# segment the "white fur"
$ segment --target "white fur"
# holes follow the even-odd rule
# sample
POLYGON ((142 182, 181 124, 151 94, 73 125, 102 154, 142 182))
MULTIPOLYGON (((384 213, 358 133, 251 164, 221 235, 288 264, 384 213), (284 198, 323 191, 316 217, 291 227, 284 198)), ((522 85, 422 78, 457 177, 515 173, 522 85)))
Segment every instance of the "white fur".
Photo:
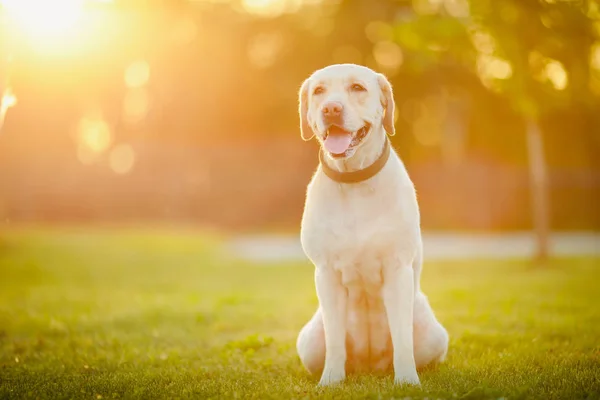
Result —
MULTIPOLYGON (((320 307, 298 335, 297 348, 302 363, 313 374, 321 373, 320 386, 341 382, 349 371, 387 371, 393 366, 396 384, 420 384, 416 368, 445 360, 448 344, 448 334, 435 317, 419 284, 423 258, 419 211, 414 187, 403 164, 395 152, 391 151, 389 160, 378 174, 366 181, 354 184, 338 184, 324 174, 320 166, 308 186, 301 233, 302 248, 315 266, 315 284, 320 307)), ((345 130, 355 132, 367 122, 372 125, 370 132, 350 157, 342 160, 326 156, 328 165, 340 171, 352 171, 368 167, 380 156, 387 133, 393 134, 393 98, 391 88, 384 76, 362 66, 345 64, 331 66, 315 72, 303 85, 300 94, 300 111, 302 134, 306 140, 315 135, 322 144, 326 129, 319 105, 332 100, 343 103, 345 130), (349 89, 357 81, 367 89, 364 93, 349 89), (322 93, 312 94, 317 85, 323 88, 322 93)))

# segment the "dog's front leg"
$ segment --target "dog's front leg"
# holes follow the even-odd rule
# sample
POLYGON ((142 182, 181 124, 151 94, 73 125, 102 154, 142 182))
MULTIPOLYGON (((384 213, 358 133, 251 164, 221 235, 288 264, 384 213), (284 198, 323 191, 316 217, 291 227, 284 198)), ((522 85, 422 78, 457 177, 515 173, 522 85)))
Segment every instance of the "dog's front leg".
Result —
POLYGON ((393 348, 393 361, 396 384, 420 384, 415 365, 413 339, 414 282, 414 273, 411 264, 387 265, 384 274, 384 281, 382 294, 389 325, 393 348))
POLYGON ((341 282, 339 274, 331 268, 326 267, 322 268, 317 268, 315 272, 315 281, 317 294, 322 311, 325 337, 325 360, 324 369, 320 380, 319 385, 325 386, 341 382, 345 377, 346 347, 345 343, 346 339, 346 321, 347 293, 341 282))

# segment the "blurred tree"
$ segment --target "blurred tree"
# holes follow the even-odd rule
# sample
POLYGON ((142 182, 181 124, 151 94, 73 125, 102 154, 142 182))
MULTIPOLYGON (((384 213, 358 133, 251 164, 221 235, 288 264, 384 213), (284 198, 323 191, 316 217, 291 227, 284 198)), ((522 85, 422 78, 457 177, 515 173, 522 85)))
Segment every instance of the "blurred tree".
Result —
POLYGON ((591 66, 590 59, 591 50, 598 38, 599 5, 596 1, 513 0, 491 1, 471 0, 471 20, 470 29, 475 46, 478 52, 475 68, 482 82, 489 90, 500 93, 507 98, 515 111, 523 118, 527 139, 532 201, 532 216, 537 239, 537 260, 543 261, 547 260, 549 249, 548 237, 551 223, 550 218, 547 171, 543 135, 540 122, 559 109, 574 106, 582 110, 587 119, 593 114, 594 96, 589 87, 591 66))
MULTIPOLYGON (((593 92, 594 74, 594 63, 600 64, 600 46, 598 41, 600 14, 598 3, 592 0, 575 2, 528 0, 504 0, 500 1, 480 0, 446 0, 442 1, 417 0, 410 2, 398 2, 382 15, 392 16, 387 20, 381 21, 365 10, 346 13, 341 19, 347 20, 351 15, 360 15, 370 21, 366 25, 366 36, 373 43, 374 65, 395 77, 399 65, 394 64, 394 49, 387 44, 390 39, 401 47, 398 51, 403 62, 403 74, 426 86, 425 77, 431 82, 431 70, 443 79, 432 79, 434 83, 452 87, 452 81, 465 83, 471 71, 489 91, 505 98, 523 122, 526 140, 530 177, 532 219, 537 241, 537 260, 546 261, 549 251, 550 214, 548 176, 541 122, 565 108, 577 108, 586 120, 591 120, 598 99, 593 92)), ((464 121, 451 121, 454 126, 464 125, 464 121)), ((348 2, 355 8, 361 2, 348 2)), ((354 25, 355 19, 347 25, 354 25)), ((492 141, 489 134, 486 140, 492 141)))

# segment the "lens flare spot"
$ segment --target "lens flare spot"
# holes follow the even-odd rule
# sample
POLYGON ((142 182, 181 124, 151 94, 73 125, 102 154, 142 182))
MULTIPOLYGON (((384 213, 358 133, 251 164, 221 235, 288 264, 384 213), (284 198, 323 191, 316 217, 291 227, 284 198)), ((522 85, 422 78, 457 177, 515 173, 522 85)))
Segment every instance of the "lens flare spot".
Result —
POLYGON ((477 59, 477 70, 480 78, 484 83, 494 79, 501 80, 509 79, 513 74, 512 65, 508 61, 497 57, 484 54, 480 54, 477 59))
POLYGON ((120 174, 126 174, 130 172, 133 167, 135 163, 135 153, 133 149, 130 145, 126 144, 120 144, 111 150, 109 157, 109 165, 113 172, 120 174))
POLYGON ((562 63, 556 60, 552 60, 546 64, 544 70, 544 74, 552 85, 556 90, 563 90, 567 87, 568 83, 568 75, 562 63))
POLYGON ((286 0, 242 0, 241 4, 244 10, 249 13, 254 14, 261 16, 268 17, 276 17, 284 13, 286 9, 286 0))
POLYGON ((495 51, 496 47, 496 43, 494 39, 488 32, 481 30, 472 30, 470 34, 471 41, 478 52, 489 55, 492 55, 495 51))
POLYGON ((126 68, 124 77, 126 86, 130 88, 136 88, 141 87, 147 84, 150 78, 150 67, 148 63, 144 60, 140 60, 132 63, 126 68))
POLYGON ((10 88, 7 88, 4 93, 0 99, 0 128, 2 128, 8 109, 16 105, 18 100, 10 88))
POLYGON ((107 150, 112 141, 112 134, 109 125, 103 120, 99 118, 84 118, 80 121, 78 129, 80 145, 84 147, 88 152, 99 154, 107 150))
POLYGON ((16 97, 10 88, 7 88, 4 93, 1 100, 1 106, 3 109, 7 109, 16 105, 17 103, 17 99, 16 97))
POLYGON ((444 0, 444 7, 448 13, 450 15, 456 18, 465 18, 469 16, 470 12, 469 4, 467 0, 444 0))
POLYGON ((444 2, 444 0, 413 0, 412 3, 414 11, 418 14, 425 15, 429 15, 438 13, 440 9, 444 2))
POLYGON ((385 69, 388 74, 392 74, 396 72, 403 63, 403 52, 399 45, 390 41, 383 41, 378 43, 374 46, 373 55, 377 63, 381 68, 385 69))

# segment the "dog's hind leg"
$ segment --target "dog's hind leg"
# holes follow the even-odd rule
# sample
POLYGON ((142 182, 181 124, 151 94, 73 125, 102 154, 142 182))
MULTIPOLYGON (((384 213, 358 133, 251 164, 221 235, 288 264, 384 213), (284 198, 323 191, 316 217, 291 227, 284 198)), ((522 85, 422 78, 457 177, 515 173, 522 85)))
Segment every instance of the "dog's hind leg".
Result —
POLYGON ((417 368, 422 368, 430 364, 440 363, 444 361, 447 353, 449 338, 447 331, 439 322, 436 318, 430 306, 427 297, 420 292, 415 295, 414 316, 414 355, 417 368))
POLYGON ((312 375, 320 375, 323 371, 325 359, 325 337, 321 309, 319 308, 308 323, 303 327, 298 336, 296 345, 298 354, 303 365, 312 375))

